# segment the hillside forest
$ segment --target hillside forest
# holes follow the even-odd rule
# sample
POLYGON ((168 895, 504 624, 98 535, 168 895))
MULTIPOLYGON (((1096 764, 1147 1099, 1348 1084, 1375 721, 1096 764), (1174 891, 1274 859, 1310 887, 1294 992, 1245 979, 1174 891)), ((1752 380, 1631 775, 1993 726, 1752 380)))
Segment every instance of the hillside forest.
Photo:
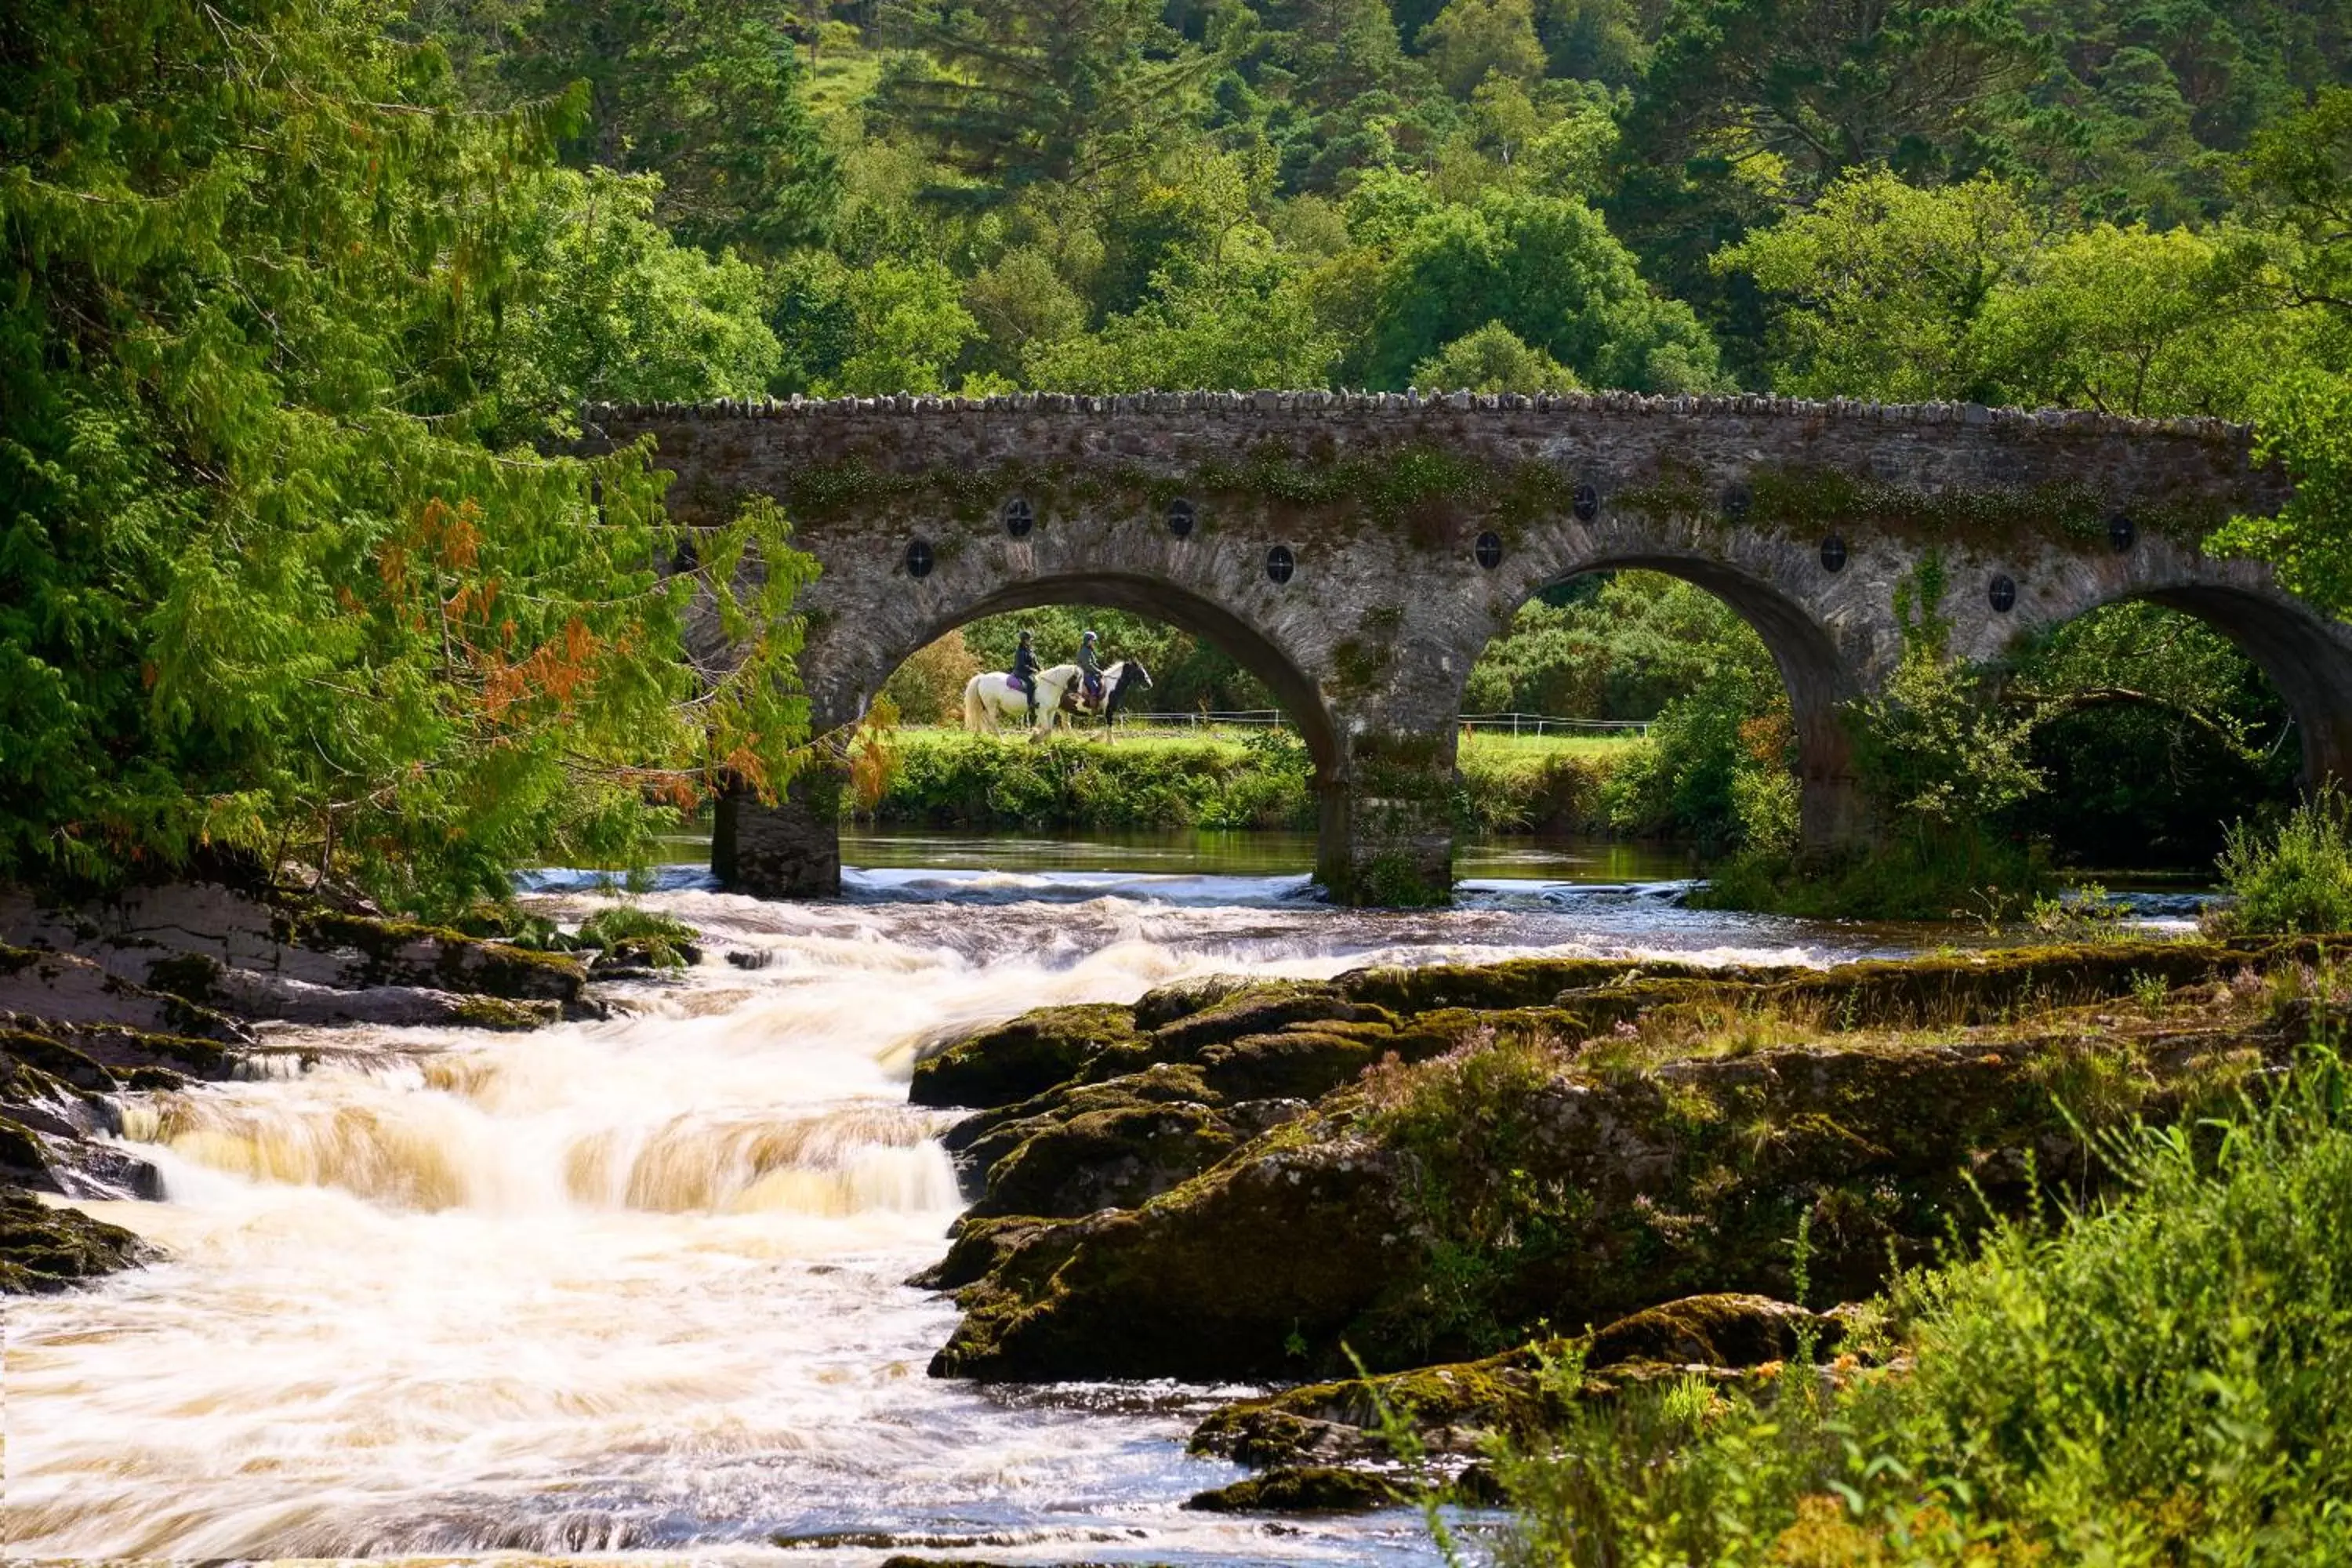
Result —
MULTIPOLYGON (((226 849, 304 860, 414 909, 499 895, 520 860, 625 860, 725 780, 774 789, 813 754, 793 682, 789 519, 755 510, 722 533, 687 541, 664 514, 652 456, 562 457, 583 400, 1164 386, 1716 390, 2055 405, 2247 420, 2300 489, 2282 518, 2232 523, 2208 548, 2260 555, 2323 605, 2352 605, 2352 14, 2326 0, 687 0, 663 6, 533 0, 26 0, 0 23, 0 221, 14 277, 0 310, 0 877, 108 880, 226 849), (722 671, 684 657, 685 605, 713 591, 751 653, 722 671), (731 597, 745 551, 770 562, 758 603, 731 597)), ((2000 670, 1953 668, 1927 647, 1872 714, 1875 788, 1952 842, 2052 845, 2087 861, 2210 858, 2228 817, 2290 795, 2296 742, 2269 683, 2224 640, 2170 612, 2126 605, 2083 618, 2000 670)), ((1778 682, 1754 637, 1712 598, 1673 580, 1632 573, 1560 584, 1528 607, 1472 677, 1470 708, 1660 720, 1648 766, 1674 832, 1768 850, 1785 812, 1778 682)), ((1089 623, 1162 671, 1161 707, 1270 706, 1227 659, 1162 627, 1079 608, 1029 616, 1050 648, 1089 623)), ((918 666, 1003 665, 1011 627, 982 622, 918 666)), ((894 691, 910 718, 939 697, 919 670, 894 691)))

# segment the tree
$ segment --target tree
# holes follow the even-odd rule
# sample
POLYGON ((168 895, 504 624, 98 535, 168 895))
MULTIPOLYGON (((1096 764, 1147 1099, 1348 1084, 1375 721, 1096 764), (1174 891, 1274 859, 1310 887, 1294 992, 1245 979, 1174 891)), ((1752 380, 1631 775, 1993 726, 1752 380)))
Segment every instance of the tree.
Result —
POLYGON ((2258 457, 2284 467, 2295 484, 2294 493, 2277 517, 2234 519, 2207 543, 2210 550, 2256 556, 2273 563, 2284 584, 2339 616, 2352 614, 2352 89, 2334 88, 2319 93, 2311 106, 2257 140, 2246 166, 2260 209, 2284 230, 2292 242, 2281 268, 2283 302, 2313 313, 2324 351, 2261 390, 2257 403, 2258 457))
POLYGON ((1579 200, 1495 190, 1472 205, 1435 208, 1412 224, 1386 270, 1366 353, 1366 376, 1378 384, 1402 386, 1418 364, 1456 339, 1497 321, 1523 342, 1551 356, 1590 385, 1655 391, 1706 389, 1720 384, 1713 344, 1687 308, 1653 293, 1598 215, 1579 200))
POLYGON ((1027 380, 1039 389, 1097 393, 1161 389, 1302 388, 1328 385, 1337 345, 1316 314, 1296 275, 1277 264, 1265 263, 1204 270, 1186 279, 1162 274, 1151 297, 1135 310, 1105 322, 1099 331, 1038 344, 1026 358, 1027 380))
MULTIPOLYGON (((547 458, 490 444, 514 411, 484 391, 503 350, 500 324, 540 300, 518 244, 549 191, 550 148, 577 101, 490 116, 465 111, 436 51, 388 42, 389 9, 220 0, 97 8, 37 0, 11 13, 0 79, 0 226, 20 280, 0 301, 0 875, 107 879, 173 867, 206 844, 358 870, 383 897, 416 908, 503 893, 520 858, 625 856, 723 774, 773 788, 793 769, 807 711, 791 671, 799 635, 789 601, 806 572, 771 510, 695 542, 701 569, 664 575, 684 541, 659 509, 660 484, 641 448, 594 459, 547 458), (741 659, 700 679, 684 650, 684 618, 696 595, 708 593, 741 659), (734 571, 756 546, 766 568, 756 605, 737 603, 734 571)), ((658 247, 639 235, 639 260, 660 274, 658 247)))
POLYGON ((1997 292, 1981 320, 1982 360, 1996 397, 2026 405, 2087 406, 2130 416, 2212 415, 2242 420, 2252 412, 2253 395, 2264 381, 2305 357, 2295 322, 2275 310, 2258 286, 2261 250, 2180 229, 2159 232, 2101 224, 2042 247, 2023 278, 1997 292))
POLYGON ((494 323, 495 353, 483 384, 503 412, 493 433, 522 437, 571 429, 583 401, 695 400, 718 396, 750 397, 764 393, 780 368, 782 350, 766 318, 770 292, 761 270, 730 252, 715 258, 676 243, 654 220, 657 182, 596 168, 585 174, 553 169, 541 174, 516 223, 513 242, 517 271, 532 281, 494 323))
POLYGON ((1419 45, 1447 91, 1465 100, 1489 79, 1533 83, 1543 77, 1548 60, 1536 34, 1533 0, 1450 0, 1444 10, 1420 33, 1419 45))
POLYGON ((978 326, 961 303, 956 279, 943 264, 882 261, 847 273, 843 280, 843 297, 852 321, 851 353, 820 391, 828 395, 872 395, 904 392, 932 393, 944 389, 944 371, 955 363, 978 326))
POLYGON ((1964 173, 1981 157, 1972 145, 1993 129, 1996 100, 2031 81, 2044 58, 2006 0, 1678 0, 1656 49, 1626 132, 1629 157, 1675 163, 1714 149, 1734 161, 1771 160, 1790 195, 1808 200, 1851 169, 1879 164, 1913 176, 1964 173))
POLYGON ((937 192, 982 205, 998 204, 1041 182, 1082 183, 1159 150, 1172 132, 1196 117, 1198 90, 1222 61, 1218 53, 1192 47, 1165 25, 1153 0, 908 0, 883 7, 886 31, 912 51, 892 66, 875 92, 872 110, 882 123, 908 132, 969 184, 937 192))
POLYGON ((1440 390, 1464 389, 1483 393, 1507 392, 1528 393, 1580 390, 1580 385, 1574 374, 1546 353, 1524 345, 1500 321, 1492 322, 1448 344, 1413 369, 1412 379, 1415 385, 1440 390))
POLYGON ((548 94, 584 81, 588 94, 585 124, 563 144, 569 161, 660 176, 659 219, 690 242, 712 249, 731 246, 771 257, 824 237, 839 192, 839 166, 807 110, 797 49, 782 13, 761 0, 692 0, 655 5, 635 0, 562 0, 541 5, 522 18, 505 74, 525 92, 548 94))
POLYGON ((1988 176, 1937 189, 1919 189, 1883 169, 1856 173, 1831 187, 1815 205, 1716 254, 1717 272, 1743 272, 1780 304, 1773 335, 1775 384, 1794 395, 1872 397, 1897 401, 1979 396, 1985 374, 1978 335, 1979 321, 1998 289, 2020 277, 2034 254, 2036 230, 2017 192, 1988 176))

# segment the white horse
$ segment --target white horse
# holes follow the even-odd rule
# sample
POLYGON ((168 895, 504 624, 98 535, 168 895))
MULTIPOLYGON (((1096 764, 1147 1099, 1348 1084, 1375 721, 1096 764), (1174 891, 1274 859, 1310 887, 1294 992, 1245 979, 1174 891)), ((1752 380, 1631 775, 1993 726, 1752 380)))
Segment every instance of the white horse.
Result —
MULTIPOLYGON (((1014 688, 1006 672, 987 672, 971 677, 963 689, 964 726, 971 732, 996 732, 1004 723, 1029 724, 1029 694, 1014 688)), ((1078 678, 1077 667, 1072 663, 1041 670, 1035 678, 1036 716, 1034 731, 1041 735, 1050 729, 1068 685, 1078 678)))

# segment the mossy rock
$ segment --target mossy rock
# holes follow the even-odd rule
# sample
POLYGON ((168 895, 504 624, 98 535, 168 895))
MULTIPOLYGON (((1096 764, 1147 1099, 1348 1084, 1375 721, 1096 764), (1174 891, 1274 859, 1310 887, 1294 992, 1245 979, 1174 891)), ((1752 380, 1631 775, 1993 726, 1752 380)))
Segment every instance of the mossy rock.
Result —
POLYGON ((487 994, 467 996, 456 1007, 457 1016, 467 1026, 501 1032, 529 1031, 559 1020, 558 1005, 551 1002, 520 1002, 487 994))
POLYGON ((52 1293, 138 1264, 149 1255, 149 1248, 131 1231, 93 1218, 76 1209, 46 1205, 20 1186, 0 1186, 0 1294, 52 1293))
POLYGON ((1331 984, 1345 995, 1402 1014, 1417 1015, 1441 1009, 1495 1010, 1546 1006, 1565 992, 1581 992, 1640 979, 1707 981, 1717 984, 1766 983, 1807 972, 1796 969, 1715 966, 1671 961, 1584 958, 1526 958, 1480 965, 1379 966, 1346 972, 1331 984))
POLYGON ((1294 1331, 1329 1345, 1362 1302, 1367 1283, 1382 1279, 1414 1258, 1405 1215, 1396 1207, 1397 1183, 1369 1147, 1301 1142, 1293 1122, 1229 1157, 1221 1165, 1136 1210, 1113 1210, 1068 1223, 1014 1256, 961 1295, 965 1316, 930 1366, 933 1375, 1038 1380, 1129 1374, 1202 1379, 1295 1375, 1301 1364, 1287 1347, 1294 1331))
POLYGON ((1390 1457, 1389 1442, 1382 1432, 1382 1411, 1413 1429, 1428 1453, 1475 1454, 1495 1436, 1520 1437, 1540 1431, 1560 1414, 1540 1374, 1546 1358, 1559 1359, 1572 1348, 1564 1341, 1528 1345, 1484 1360, 1312 1384, 1223 1405, 1199 1423, 1190 1439, 1190 1450, 1254 1466, 1344 1463, 1390 1457))
POLYGON ((1132 1007, 1135 1025, 1144 1031, 1155 1030, 1223 1003, 1236 994, 1262 984, 1263 981, 1246 975, 1217 974, 1190 978, 1148 992, 1132 1007))
POLYGON ((1873 1028, 1976 1025, 2013 1019, 2031 1013, 2126 996, 2151 979, 2168 988, 2228 975, 2242 967, 2266 967, 2273 957, 2262 949, 2208 942, 2147 942, 2027 947, 1958 955, 1856 962, 1806 974, 1765 988, 1764 999, 1785 1005, 1811 1003, 1823 1009, 1831 1026, 1873 1028))
POLYGON ((469 937, 454 929, 315 908, 284 910, 279 940, 319 951, 354 951, 363 957, 357 984, 409 985, 521 1000, 576 1002, 588 972, 578 958, 469 937))
POLYGON ((1834 1352, 1844 1323, 1842 1318, 1759 1295, 1720 1293, 1685 1298, 1643 1310, 1612 1323, 1591 1336, 1585 1365, 1597 1370, 1634 1361, 1744 1369, 1790 1358, 1800 1348, 1801 1332, 1811 1331, 1816 1352, 1834 1352))
POLYGON ((1135 1043, 1139 1039, 1130 1008, 1110 1005, 1081 1005, 1034 1009, 1003 1024, 971 1035, 916 1064, 909 1092, 910 1104, 929 1107, 999 1108, 1021 1102, 1066 1081, 1105 1049, 1135 1043))
POLYGON ((907 1283, 920 1289, 952 1290, 971 1284, 1004 1265, 1013 1254, 1062 1222, 1024 1215, 986 1217, 967 1215, 956 1222, 948 1254, 939 1262, 909 1278, 907 1283))
POLYGON ((1368 1511, 1411 1502, 1411 1494, 1391 1479, 1366 1471, 1335 1467, 1295 1467, 1277 1469, 1195 1495, 1183 1505, 1190 1510, 1222 1512, 1325 1512, 1368 1511))
MULTIPOLYGON (((966 1319, 936 1363, 947 1374, 1050 1379, 1086 1377, 1277 1378, 1337 1368, 1344 1341, 1377 1369, 1460 1357, 1538 1323, 1605 1323, 1685 1296, 1790 1294, 1788 1237, 1811 1218, 1813 1288, 1838 1300, 1860 1300, 1882 1287, 1891 1268, 1924 1261, 1996 1212, 2022 1212, 2034 1198, 2096 1177, 2064 1089, 2081 1044, 2055 1036, 1933 1044, 1782 1047, 1596 1079, 1564 1063, 1532 1087, 1513 1081, 1509 1106, 1460 1108, 1461 1133, 1423 1145, 1387 1144, 1346 1096, 1270 1132, 1142 1208, 1076 1221, 1057 1236, 1050 1269, 1030 1255, 970 1288, 966 1319), (1539 1246, 1464 1231, 1461 1217, 1505 1183, 1540 1198, 1539 1246)), ((2164 1111, 2169 1083, 2202 1069, 2136 1059, 2091 1074, 2112 1115, 2164 1111)))
POLYGON ((76 1048, 119 1075, 152 1068, 213 1081, 224 1080, 233 1076, 243 1054, 209 1039, 104 1026, 75 1029, 70 1037, 76 1048))
POLYGON ((976 1113, 959 1121, 943 1136, 944 1146, 982 1173, 1046 1123, 1086 1113, 1146 1104, 1185 1103, 1221 1105, 1223 1098, 1208 1088, 1198 1068, 1191 1064, 1152 1063, 1133 1073, 1099 1081, 1073 1081, 1062 1083, 1012 1105, 976 1113))
POLYGON ((1393 1028, 1396 1019, 1386 1008, 1353 1000, 1330 984, 1309 982, 1276 981, 1256 984, 1151 1032, 1152 1047, 1167 1059, 1197 1059, 1207 1047, 1247 1037, 1273 1033, 1298 1025, 1331 1023, 1371 1023, 1393 1028))
POLYGON ((13 1117, 0 1114, 0 1168, 13 1173, 15 1181, 46 1190, 55 1190, 57 1184, 46 1149, 33 1131, 13 1117))
POLYGON ((100 1093, 117 1086, 116 1074, 85 1052, 45 1036, 20 1030, 0 1029, 0 1052, 75 1088, 100 1093))
POLYGON ((1390 1049, 1395 1034, 1386 1024, 1351 1025, 1343 1023, 1287 1028, 1276 1033, 1248 1036, 1206 1047, 1198 1058, 1200 1073, 1209 1088, 1231 1100, 1316 1099, 1354 1079, 1390 1049))
POLYGON ((1178 1103, 1136 1105, 1090 1111, 1045 1124, 992 1167, 984 1196, 971 1210, 977 1215, 1029 1215, 1073 1217, 1112 1207, 1131 1208, 1177 1186, 1212 1166, 1241 1141, 1229 1124, 1207 1106, 1178 1103))

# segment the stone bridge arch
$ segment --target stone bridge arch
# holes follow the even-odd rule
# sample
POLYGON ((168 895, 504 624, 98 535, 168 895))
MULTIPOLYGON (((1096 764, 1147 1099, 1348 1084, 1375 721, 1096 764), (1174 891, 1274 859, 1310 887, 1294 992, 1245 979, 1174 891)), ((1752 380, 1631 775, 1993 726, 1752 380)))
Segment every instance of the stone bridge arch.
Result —
POLYGON ((2248 560, 2214 561, 2176 540, 2143 538, 2105 552, 2037 552, 2021 571, 2012 563, 1967 559, 1948 597, 1955 601, 1955 648, 1965 656, 1987 662, 2011 656, 2023 642, 2100 607, 2136 601, 2154 604, 2200 620, 2232 642, 2270 679, 2295 723, 2305 785, 2352 778, 2352 627, 2321 615, 2277 585, 2267 566, 2248 560), (1990 578, 2004 574, 2017 585, 2014 609, 2006 616, 1990 611, 1990 578))
POLYGON ((1866 679, 1900 651, 1881 646, 1893 628, 1886 617, 1868 611, 1867 571, 1824 571, 1818 545, 1764 531, 1724 537, 1701 523, 1601 513, 1587 523, 1568 511, 1532 522, 1493 577, 1483 616, 1466 627, 1475 640, 1458 656, 1465 675, 1492 638, 1506 634, 1519 609, 1548 587, 1592 573, 1640 569, 1676 577, 1716 596, 1754 630, 1769 653, 1789 695, 1798 754, 1801 837, 1805 844, 1822 849, 1850 842, 1867 830, 1853 770, 1851 736, 1840 715, 1844 704, 1864 694, 1866 679))
MULTIPOLYGON (((840 399, 588 408, 588 446, 652 437, 681 521, 717 524, 754 495, 781 500, 823 573, 801 601, 810 626, 802 669, 819 723, 854 719, 888 672, 922 643, 981 614, 1077 600, 1136 609, 1203 636, 1266 679, 1299 722, 1316 759, 1322 811, 1318 877, 1340 902, 1426 902, 1450 889, 1456 720, 1471 664, 1533 593, 1581 572, 1638 566, 1675 574, 1722 597, 1764 637, 1797 709, 1806 841, 1820 847, 1863 833, 1838 708, 1882 683, 1901 655, 1895 598, 1935 561, 1958 653, 1993 659, 2030 631, 2116 598, 2148 597, 2212 620, 2269 670, 2301 722, 2312 774, 2352 773, 2352 634, 2284 594, 2259 564, 2206 560, 2195 543, 2231 514, 2271 515, 2288 494, 2282 476, 2252 467, 2246 431, 2211 420, 2141 421, 2086 413, 1735 397, 1286 393, 840 399)), ((838 889, 837 837, 818 779, 780 804, 724 803, 713 863, 730 887, 780 897, 838 889)))

